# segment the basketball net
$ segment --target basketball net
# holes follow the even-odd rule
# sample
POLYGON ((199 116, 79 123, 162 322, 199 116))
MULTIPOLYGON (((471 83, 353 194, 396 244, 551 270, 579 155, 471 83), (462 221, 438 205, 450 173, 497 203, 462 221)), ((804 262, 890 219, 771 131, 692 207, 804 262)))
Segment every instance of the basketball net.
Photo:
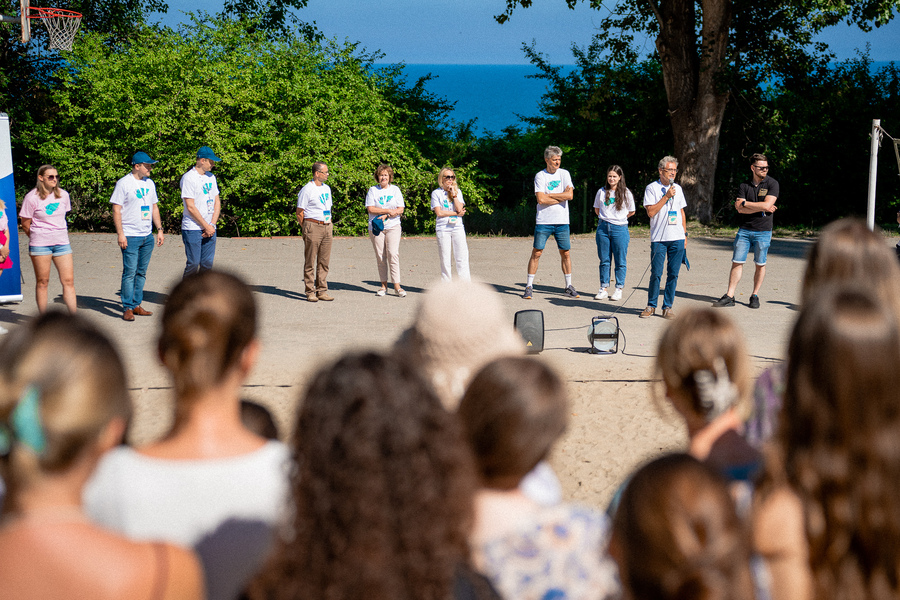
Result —
POLYGON ((49 39, 48 48, 53 49, 71 51, 76 33, 79 29, 82 17, 80 13, 64 9, 54 8, 31 7, 30 19, 40 19, 44 24, 48 32, 49 39))

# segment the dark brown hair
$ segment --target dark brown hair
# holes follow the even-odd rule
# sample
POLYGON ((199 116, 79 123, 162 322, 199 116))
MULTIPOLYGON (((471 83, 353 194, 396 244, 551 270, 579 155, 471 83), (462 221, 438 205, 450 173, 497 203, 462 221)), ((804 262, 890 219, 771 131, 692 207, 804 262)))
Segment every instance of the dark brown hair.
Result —
POLYGON ((815 598, 896 598, 900 593, 900 403, 900 328, 895 313, 866 287, 826 287, 818 289, 814 302, 804 305, 789 342, 784 402, 777 440, 777 460, 770 464, 770 474, 781 475, 803 503, 815 598))
POLYGON ((467 557, 475 478, 470 454, 462 439, 456 419, 444 409, 430 388, 406 362, 372 353, 346 356, 315 375, 303 399, 295 429, 293 454, 297 465, 291 478, 293 522, 290 533, 256 588, 257 596, 274 600, 302 598, 329 600, 379 600, 412 599, 445 600, 450 597, 453 572, 467 557))
POLYGON ((750 558, 748 539, 725 482, 714 470, 687 454, 671 454, 654 460, 637 471, 628 483, 614 516, 611 553, 619 564, 626 599, 681 600, 752 600, 753 594, 749 570, 750 558))
POLYGON ((158 343, 160 357, 173 377, 176 397, 176 420, 185 415, 193 399, 214 385, 231 369, 237 365, 244 350, 255 337, 257 324, 257 308, 250 288, 235 275, 213 270, 189 276, 176 285, 165 304, 158 343))
MULTIPOLYGON (((614 172, 620 177, 615 190, 615 207, 617 211, 622 210, 627 198, 628 190, 626 185, 624 173, 621 167, 617 165, 612 165, 606 170, 607 176, 610 172, 614 172)), ((607 192, 607 196, 611 190, 608 181, 604 186, 607 192)))
POLYGON ((764 161, 768 162, 767 157, 763 154, 759 153, 755 153, 750 156, 749 161, 750 165, 754 165, 760 161, 764 161))
POLYGON ((9 454, 0 464, 8 488, 4 508, 5 513, 17 510, 17 491, 42 474, 58 473, 67 471, 99 437, 104 428, 116 417, 127 420, 131 412, 124 367, 119 355, 109 338, 83 317, 55 311, 50 311, 28 322, 6 336, 0 350, 0 421, 11 434, 12 442, 9 454), (9 426, 10 415, 29 391, 37 398, 39 427, 45 439, 45 448, 39 453, 17 439, 15 429, 9 426))
POLYGON ((517 486, 523 477, 547 456, 553 445, 566 428, 568 417, 568 405, 564 384, 554 371, 542 362, 530 357, 504 357, 491 362, 478 373, 470 384, 457 411, 467 439, 473 451, 483 484, 487 487, 498 489, 511 489, 517 486))

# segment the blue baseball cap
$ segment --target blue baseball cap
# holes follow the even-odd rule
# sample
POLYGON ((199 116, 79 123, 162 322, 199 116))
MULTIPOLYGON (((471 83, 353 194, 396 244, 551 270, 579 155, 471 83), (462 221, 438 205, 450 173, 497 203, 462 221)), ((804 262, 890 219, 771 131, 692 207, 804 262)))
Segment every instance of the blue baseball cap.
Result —
POLYGON ((159 161, 153 160, 146 152, 140 151, 133 155, 131 163, 133 165, 144 163, 149 164, 154 164, 159 161))
POLYGON ((198 149, 197 154, 197 159, 204 158, 217 162, 221 160, 219 157, 217 157, 211 148, 207 146, 203 146, 198 149))

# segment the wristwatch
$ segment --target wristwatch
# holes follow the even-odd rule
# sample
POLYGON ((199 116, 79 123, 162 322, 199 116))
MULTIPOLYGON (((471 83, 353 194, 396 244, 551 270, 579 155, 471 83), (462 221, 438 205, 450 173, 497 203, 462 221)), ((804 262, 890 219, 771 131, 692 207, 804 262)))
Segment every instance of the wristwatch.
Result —
POLYGON ((743 207, 747 207, 746 206, 747 201, 745 200, 744 199, 741 206, 743 207))

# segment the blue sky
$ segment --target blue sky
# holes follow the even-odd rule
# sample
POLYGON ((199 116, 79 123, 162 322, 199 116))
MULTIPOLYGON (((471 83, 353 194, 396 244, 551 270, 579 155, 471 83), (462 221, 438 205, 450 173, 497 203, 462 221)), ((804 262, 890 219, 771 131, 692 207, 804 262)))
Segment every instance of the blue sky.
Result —
MULTIPOLYGON (((531 8, 518 10, 507 24, 499 25, 492 18, 506 6, 504 0, 393 0, 367 5, 355 0, 309 0, 308 6, 299 13, 304 20, 315 21, 327 37, 360 42, 368 49, 384 51, 386 62, 441 64, 528 64, 521 51, 522 42, 536 41, 536 47, 555 64, 572 63, 570 48, 572 43, 587 45, 603 14, 581 3, 573 10, 568 9, 563 0, 535 0, 531 8)), ((896 17, 889 25, 867 34, 848 26, 837 26, 821 37, 841 59, 854 57, 856 48, 861 48, 868 42, 871 46, 870 57, 876 61, 900 60, 900 17, 896 17)), ((204 10, 215 13, 221 8, 222 0, 170 0, 166 23, 173 24, 181 19, 183 10, 204 10)))

